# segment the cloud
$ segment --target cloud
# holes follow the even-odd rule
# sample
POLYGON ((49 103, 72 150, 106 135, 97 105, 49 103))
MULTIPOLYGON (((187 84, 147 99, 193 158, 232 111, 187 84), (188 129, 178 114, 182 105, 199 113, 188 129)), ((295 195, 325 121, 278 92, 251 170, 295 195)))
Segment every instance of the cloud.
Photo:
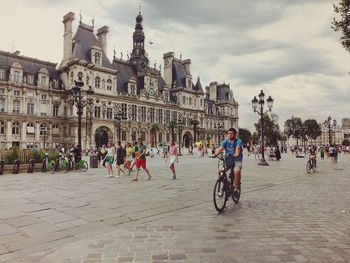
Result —
MULTIPOLYGON (((329 115, 339 118, 349 117, 348 99, 350 62, 349 57, 339 42, 339 33, 335 33, 331 28, 331 22, 335 14, 330 0, 248 0, 244 1, 234 0, 211 1, 207 0, 144 0, 142 10, 146 40, 154 42, 152 46, 146 45, 151 65, 155 62, 162 63, 162 55, 169 51, 175 51, 177 56, 181 55, 192 60, 191 70, 194 78, 200 75, 203 86, 213 81, 230 83, 236 100, 240 103, 240 126, 252 129, 258 118, 251 110, 251 99, 262 90, 275 99, 274 113, 280 116, 280 125, 283 126, 284 120, 292 115, 306 118, 313 117, 322 122, 329 115)), ((62 58, 63 29, 62 18, 68 11, 76 12, 76 26, 81 12, 85 23, 91 23, 91 19, 95 17, 95 29, 107 24, 110 29, 108 37, 108 54, 111 59, 115 47, 118 57, 122 51, 124 55, 132 50, 132 35, 138 10, 139 1, 121 0, 78 0, 74 1, 58 0, 53 5, 51 0, 38 0, 29 2, 24 0, 14 0, 2 2, 5 12, 0 18, 0 23, 6 25, 11 20, 11 27, 3 27, 0 49, 10 51, 13 38, 15 46, 25 55, 59 63, 62 58)))

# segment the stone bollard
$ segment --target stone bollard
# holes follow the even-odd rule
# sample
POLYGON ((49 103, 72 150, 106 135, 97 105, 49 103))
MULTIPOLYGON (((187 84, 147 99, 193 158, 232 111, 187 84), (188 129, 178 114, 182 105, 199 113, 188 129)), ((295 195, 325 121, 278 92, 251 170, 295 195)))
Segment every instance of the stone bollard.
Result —
POLYGON ((4 163, 6 163, 2 160, 1 162, 0 160, 0 175, 3 175, 4 167, 4 163))
POLYGON ((13 174, 18 174, 19 173, 20 165, 20 160, 15 160, 13 168, 13 174))
POLYGON ((35 160, 33 159, 32 158, 29 162, 28 171, 26 172, 30 173, 33 173, 34 171, 35 160))

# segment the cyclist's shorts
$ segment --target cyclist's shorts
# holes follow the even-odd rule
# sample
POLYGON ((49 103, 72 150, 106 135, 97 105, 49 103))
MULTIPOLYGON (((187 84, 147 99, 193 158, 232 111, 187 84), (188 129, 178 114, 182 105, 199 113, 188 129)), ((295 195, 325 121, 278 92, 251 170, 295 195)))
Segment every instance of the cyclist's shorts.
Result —
POLYGON ((234 171, 235 170, 242 170, 242 161, 235 161, 234 171))

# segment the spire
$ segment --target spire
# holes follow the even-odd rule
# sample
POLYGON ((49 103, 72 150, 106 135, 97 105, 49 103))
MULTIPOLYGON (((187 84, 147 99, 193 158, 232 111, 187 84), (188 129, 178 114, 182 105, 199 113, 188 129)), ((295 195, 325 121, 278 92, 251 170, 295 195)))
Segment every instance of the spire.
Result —
POLYGON ((143 17, 141 14, 141 4, 140 7, 139 12, 136 17, 136 21, 135 30, 133 34, 133 48, 130 59, 138 69, 140 67, 143 69, 148 66, 148 58, 146 57, 145 46, 145 36, 143 30, 143 24, 142 26, 143 17))

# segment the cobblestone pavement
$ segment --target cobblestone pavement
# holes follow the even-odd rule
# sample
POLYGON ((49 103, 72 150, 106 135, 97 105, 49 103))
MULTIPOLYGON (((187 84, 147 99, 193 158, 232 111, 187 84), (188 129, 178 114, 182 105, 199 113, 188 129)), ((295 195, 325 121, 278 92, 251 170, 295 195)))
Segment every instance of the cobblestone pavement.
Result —
POLYGON ((131 182, 131 177, 105 178, 105 169, 91 169, 87 173, 10 175, 0 177, 0 262, 32 263, 37 262, 53 263, 166 262, 350 262, 350 156, 341 156, 339 164, 331 164, 329 160, 319 161, 317 174, 306 174, 305 169, 306 159, 297 159, 287 154, 279 163, 271 161, 269 167, 258 166, 252 157, 245 157, 242 186, 242 201, 235 206, 231 200, 223 214, 217 214, 212 204, 212 191, 216 176, 216 160, 191 156, 181 156, 177 179, 173 180, 162 158, 149 159, 149 167, 153 176, 152 181, 146 181, 146 175, 141 173, 139 182, 131 182))

